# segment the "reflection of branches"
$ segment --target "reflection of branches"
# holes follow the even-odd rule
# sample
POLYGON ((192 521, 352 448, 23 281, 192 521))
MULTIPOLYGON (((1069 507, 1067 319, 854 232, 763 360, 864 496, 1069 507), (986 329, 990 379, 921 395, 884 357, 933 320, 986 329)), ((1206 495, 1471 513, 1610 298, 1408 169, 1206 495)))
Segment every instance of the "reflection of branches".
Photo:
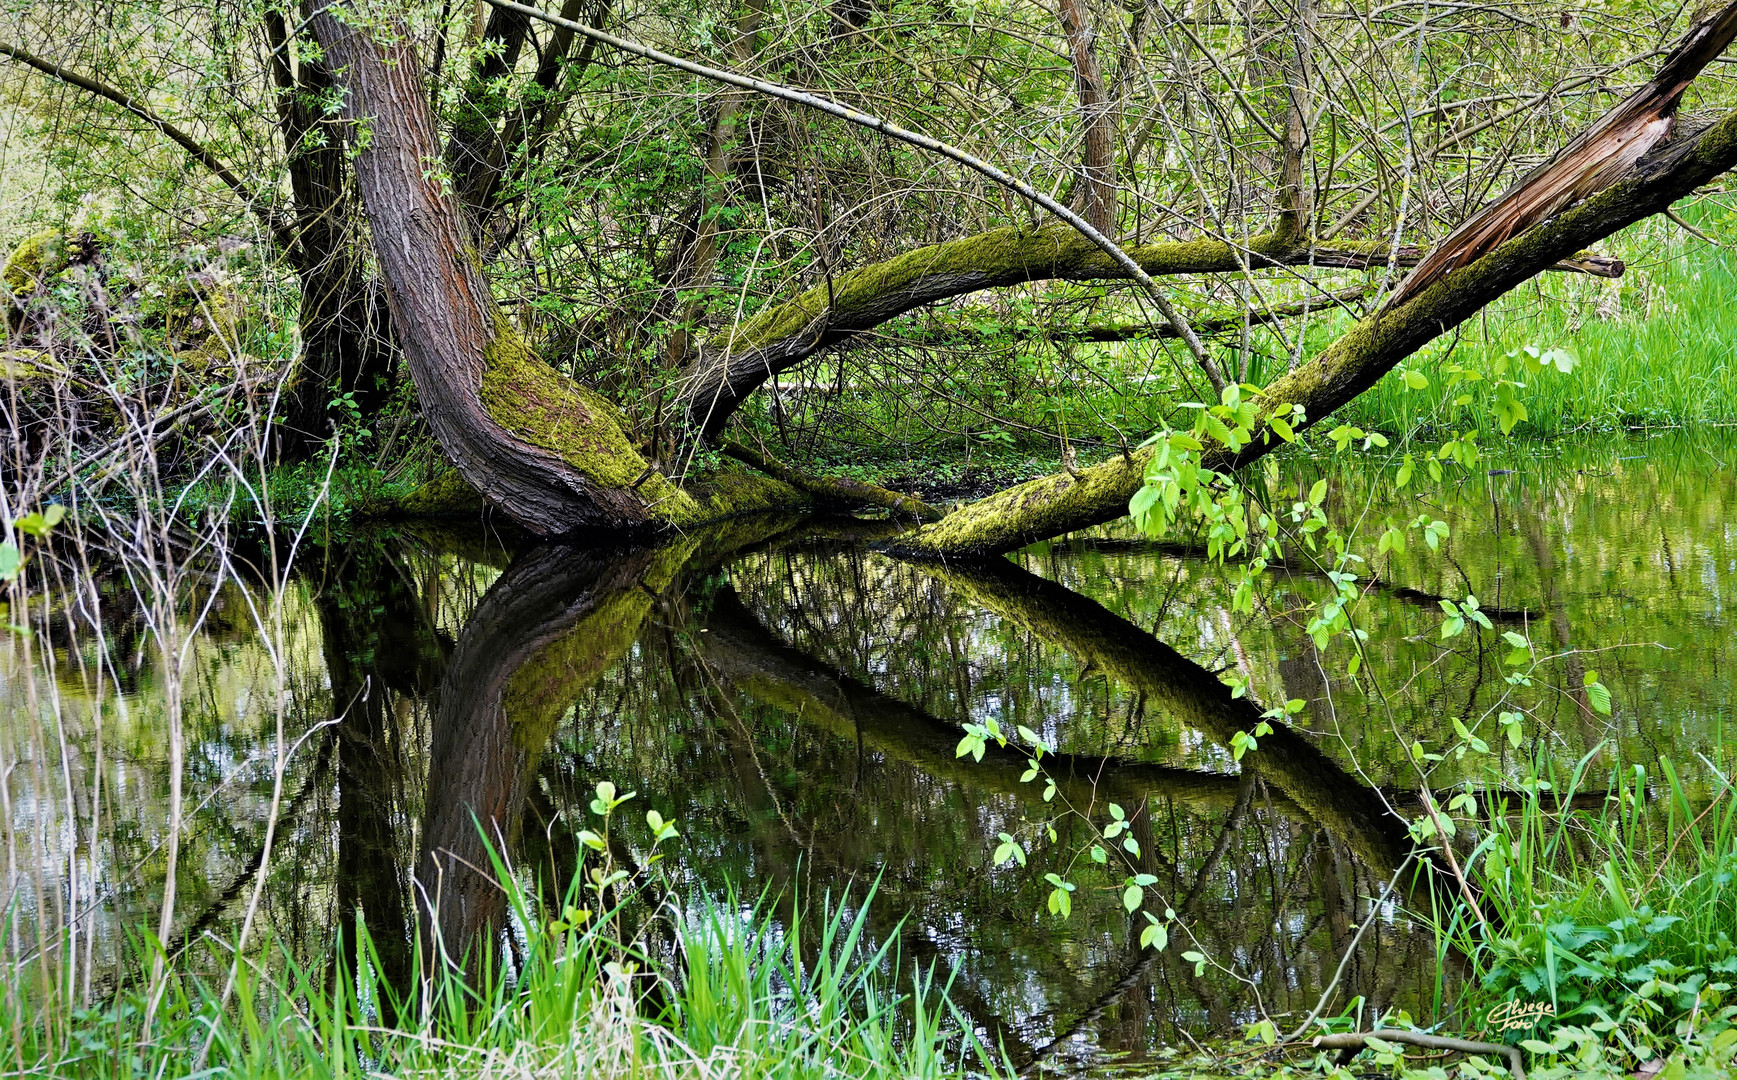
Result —
MULTIPOLYGON (((1033 801, 1040 799, 1041 787, 1018 779, 1028 768, 1029 755, 1012 748, 989 745, 981 762, 964 762, 955 752, 964 729, 862 684, 776 639, 742 604, 727 586, 715 595, 705 634, 698 639, 708 665, 746 694, 836 735, 914 765, 930 776, 955 779, 1033 801)), ((1071 797, 1089 802, 1094 796, 1122 794, 1134 798, 1161 795, 1189 802, 1226 806, 1238 799, 1237 777, 1094 755, 1046 754, 1046 770, 1071 797)))
MULTIPOLYGON (((1069 549, 1105 553, 1156 554, 1184 560, 1203 560, 1207 558, 1207 547, 1203 544, 1169 540, 1079 537, 1064 542, 1069 549)), ((1451 598, 1391 582, 1372 574, 1360 582, 1363 590, 1381 592, 1401 602, 1436 610, 1442 600, 1451 598)), ((1497 606, 1479 608, 1491 621, 1523 624, 1535 621, 1541 616, 1527 608, 1506 608, 1497 606)), ((1289 559, 1270 559, 1266 565, 1270 571, 1326 580, 1326 572, 1315 566, 1289 559)))
MULTIPOLYGON (((262 843, 215 898, 192 920, 166 951, 171 961, 179 957, 216 924, 230 904, 239 897, 258 871, 264 860, 267 851, 262 843)), ((325 790, 325 782, 332 760, 332 750, 337 741, 336 728, 330 728, 320 743, 320 748, 307 776, 300 788, 283 808, 278 823, 280 829, 285 829, 298 820, 304 808, 313 801, 312 796, 325 790)))
MULTIPOLYGON (((868 687, 778 640, 727 588, 716 594, 704 634, 694 637, 708 667, 746 695, 841 740, 912 767, 924 776, 947 780, 971 791, 993 791, 1039 803, 1041 786, 1021 781, 1029 759, 1016 750, 990 744, 981 763, 962 761, 954 751, 964 729, 868 687)), ((1237 777, 1206 774, 1144 763, 1083 755, 1045 757, 1067 800, 1084 804, 1108 797, 1121 799, 1143 821, 1148 800, 1156 798, 1208 806, 1225 815, 1221 834, 1197 870, 1183 909, 1196 913, 1248 813, 1257 784, 1253 770, 1237 777)), ((1074 1025, 1046 1047, 1056 1047, 1093 1021, 1150 972, 1149 951, 1132 972, 1119 974, 1110 991, 1094 990, 1074 1025)), ((830 867, 835 863, 818 843, 798 840, 812 864, 830 867)), ((756 771, 740 748, 731 753, 746 785, 756 771)), ((1188 970, 1177 969, 1178 976, 1194 984, 1202 1001, 1212 995, 1188 970)), ((1141 844, 1144 857, 1161 860, 1156 842, 1148 835, 1141 844)), ((1299 817, 1302 812, 1281 795, 1277 802, 1299 817)), ((1045 1053, 1030 1049, 1028 1060, 1041 1060, 1045 1053)), ((770 793, 771 781, 759 773, 759 780, 770 793)), ((1242 936, 1220 926, 1221 936, 1242 936)))
MULTIPOLYGON (((1113 984, 1096 996, 1091 1005, 1080 1014, 1070 1026, 1056 1035, 1050 1042, 1036 1049, 1020 1070, 1021 1076, 1033 1072, 1062 1045, 1100 1019, 1115 1002, 1145 981, 1152 969, 1165 959, 1166 953, 1142 948, 1136 943, 1134 947, 1137 958, 1113 984)), ((1178 915, 1185 917, 1193 915, 1209 881, 1223 859, 1249 808, 1256 785, 1256 773, 1251 769, 1244 772, 1239 780, 1237 798, 1222 824, 1216 842, 1197 873, 1195 884, 1176 909, 1178 915)))
MULTIPOLYGON (((1153 704, 1226 746, 1237 733, 1252 731, 1262 719, 1260 708, 1247 698, 1238 698, 1210 672, 1092 600, 1000 560, 924 567, 979 605, 1055 644, 1127 685, 1147 693, 1153 704)), ((1257 763, 1269 784, 1346 843, 1366 863, 1384 874, 1399 866, 1413 848, 1406 825, 1376 790, 1364 786, 1302 736, 1280 722, 1259 743, 1257 763)))

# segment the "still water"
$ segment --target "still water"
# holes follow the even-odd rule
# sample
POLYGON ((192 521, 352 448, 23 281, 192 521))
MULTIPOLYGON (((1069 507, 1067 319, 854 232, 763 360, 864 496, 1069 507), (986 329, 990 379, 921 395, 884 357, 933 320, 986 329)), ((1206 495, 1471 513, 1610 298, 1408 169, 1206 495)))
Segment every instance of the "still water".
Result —
POLYGON ((274 810, 277 822, 254 925, 302 955, 324 955, 341 924, 367 923, 389 969, 408 965, 416 910, 432 899, 448 941, 502 925, 501 896, 467 867, 487 865, 479 819, 529 878, 570 873, 598 780, 638 794, 614 852, 629 867, 646 855, 645 808, 678 822, 683 838, 663 868, 676 895, 763 900, 781 921, 877 890, 872 926, 912 966, 953 972, 952 1001, 1020 1063, 1087 1064, 1225 1033, 1260 1014, 1310 1009, 1360 924, 1372 918, 1342 984, 1377 1008, 1431 1012, 1437 977, 1430 935, 1377 897, 1410 851, 1405 821, 1421 812, 1409 741, 1446 749, 1456 719, 1488 736, 1493 757, 1443 761, 1431 784, 1516 785, 1531 764, 1678 762, 1693 779, 1723 760, 1737 658, 1726 592, 1737 590, 1737 443, 1715 433, 1526 448, 1422 497, 1395 492, 1391 468, 1295 459, 1286 468, 1306 484, 1333 469, 1332 513, 1372 545, 1382 519, 1427 515, 1452 527, 1439 552, 1417 542, 1364 568, 1356 624, 1369 632, 1367 663, 1352 678, 1343 641, 1319 653, 1304 627, 1329 586, 1300 553, 1270 573, 1253 616, 1230 614, 1231 581, 1186 542, 1152 543, 1117 525, 980 565, 913 565, 876 552, 876 521, 751 520, 656 548, 604 551, 527 544, 483 525, 374 529, 303 544, 274 592, 260 552, 190 557, 167 605, 135 571, 56 563, 59 587, 1 647, 7 877, 21 918, 7 948, 28 951, 41 928, 75 927, 72 947, 92 959, 99 997, 127 926, 156 925, 167 882, 174 758, 183 761, 170 949, 234 931, 250 902, 274 810), (1077 816, 1022 866, 992 861, 1002 833, 1030 838, 1066 804, 1104 823, 1110 801, 1126 812, 1140 856, 1114 872, 1092 864, 1077 816), (1126 873, 1142 872, 1220 970, 1137 947, 1144 920, 1126 915, 1119 898, 1126 873), (1056 748, 1054 803, 1018 752, 957 756, 963 723, 1026 725, 1056 748), (1506 692, 1503 630, 1527 635, 1550 660, 1506 706, 1526 712, 1520 746, 1496 736, 1492 711, 1506 692), (1476 594, 1495 627, 1442 641, 1440 599, 1476 594), (1238 763, 1230 739, 1287 698, 1308 707, 1238 763), (1079 883, 1066 922, 1044 910, 1050 871, 1079 883), (1612 690, 1614 715, 1598 714, 1583 688, 1590 671, 1612 690))

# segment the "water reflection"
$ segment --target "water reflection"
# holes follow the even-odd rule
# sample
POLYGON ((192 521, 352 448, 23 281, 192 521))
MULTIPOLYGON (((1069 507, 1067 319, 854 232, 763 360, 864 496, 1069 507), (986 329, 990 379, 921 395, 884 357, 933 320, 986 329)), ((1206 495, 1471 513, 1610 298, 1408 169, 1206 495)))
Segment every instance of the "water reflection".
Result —
MULTIPOLYGON (((285 588, 288 736, 302 741, 285 779, 279 853, 268 863, 264 925, 310 955, 356 919, 368 925, 388 980, 401 982, 415 941, 442 942, 455 964, 507 947, 505 898, 476 871, 490 864, 484 836, 550 891, 572 870, 593 784, 607 778, 682 825, 677 891, 772 890, 788 920, 807 902, 879 885, 874 927, 910 960, 959 970, 952 997, 1018 1060, 1095 1061, 1229 1029, 1258 1013, 1309 1009, 1360 925, 1374 920, 1345 976, 1343 995, 1424 1011, 1435 963, 1427 936, 1371 902, 1411 851, 1404 822, 1419 812, 1407 741, 1443 742, 1454 718, 1475 724, 1505 688, 1497 634, 1439 640, 1439 601, 1475 591, 1496 623, 1566 654, 1545 666, 1518 749, 1498 744, 1504 784, 1533 756, 1572 761, 1605 739, 1637 761, 1714 749, 1732 697, 1725 586, 1737 577, 1731 475, 1694 443, 1624 462, 1632 447, 1581 450, 1415 501, 1377 471, 1339 473, 1338 514, 1442 517, 1454 531, 1441 553, 1413 549, 1370 566, 1358 620, 1371 632, 1370 661, 1352 677, 1343 651, 1318 652, 1305 629, 1309 606, 1329 588, 1302 551, 1275 571, 1255 618, 1230 616, 1228 583, 1187 544, 1156 544, 1111 528, 984 565, 917 566, 872 551, 873 523, 749 522, 662 546, 612 551, 546 545, 512 552, 495 539, 399 529, 332 544, 301 559, 285 588), (1122 872, 1077 864, 1074 914, 1063 924, 1043 910, 1052 855, 1039 850, 1028 867, 991 865, 997 839, 1051 813, 1021 754, 991 746, 981 763, 956 755, 963 724, 986 719, 1033 728, 1056 747, 1057 800, 1082 808, 1125 807, 1154 888, 1235 977, 1137 948, 1141 928, 1118 903, 1122 872), (1238 764, 1229 740, 1288 697, 1310 706, 1238 764), (1618 699, 1614 719, 1593 713, 1581 687, 1593 665, 1618 699), (1237 698, 1220 677, 1234 669, 1251 689, 1237 698)), ((35 916, 95 909, 101 947, 114 955, 113 928, 149 914, 161 887, 166 764, 156 689, 163 674, 115 582, 93 581, 91 617, 66 604, 41 624, 60 695, 26 697, 30 659, 16 640, 3 670, 18 890, 35 916), (107 655, 122 691, 91 676, 107 655)), ((190 831, 184 840, 177 941, 229 927, 261 862, 277 684, 242 620, 209 623, 188 666, 190 831)), ((629 824, 611 836, 623 865, 643 864, 651 838, 629 824)), ((1078 851, 1087 839, 1076 820, 1061 820, 1056 851, 1078 851)), ((1472 773, 1450 760, 1444 782, 1472 773)))

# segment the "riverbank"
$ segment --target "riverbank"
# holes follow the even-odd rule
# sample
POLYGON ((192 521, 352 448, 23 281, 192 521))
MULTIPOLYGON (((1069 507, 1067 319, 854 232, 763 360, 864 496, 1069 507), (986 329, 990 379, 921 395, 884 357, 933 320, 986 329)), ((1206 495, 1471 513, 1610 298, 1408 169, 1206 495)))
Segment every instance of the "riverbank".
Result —
POLYGON ((326 955, 295 958, 289 942, 257 939, 242 950, 214 935, 166 958, 142 926, 129 935, 135 946, 117 971, 91 971, 44 953, 13 963, 13 977, 0 1004, 0 1025, 13 1036, 0 1055, 6 1075, 108 1080, 188 1076, 256 1080, 356 1077, 526 1078, 563 1077, 587 1080, 721 1080, 738 1077, 945 1080, 1012 1075, 960 1027, 944 996, 946 973, 914 968, 863 934, 872 892, 857 903, 833 895, 816 941, 785 932, 769 914, 770 903, 643 903, 644 896, 583 887, 576 875, 559 909, 542 906, 514 873, 501 872, 495 884, 508 893, 517 946, 506 954, 473 959, 468 975, 453 961, 424 961, 412 942, 410 968, 391 970, 405 943, 375 939, 359 920, 326 955), (621 902, 599 910, 599 894, 621 902), (637 918, 641 934, 622 937, 637 918))

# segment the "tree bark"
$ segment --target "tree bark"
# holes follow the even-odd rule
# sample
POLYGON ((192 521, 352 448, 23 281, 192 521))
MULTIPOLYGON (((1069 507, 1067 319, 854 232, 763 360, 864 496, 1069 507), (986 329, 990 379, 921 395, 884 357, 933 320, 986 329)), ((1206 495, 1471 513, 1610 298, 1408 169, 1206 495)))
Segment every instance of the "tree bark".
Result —
POLYGON ((436 158, 434 129, 417 61, 400 20, 385 19, 378 39, 367 31, 368 13, 352 2, 342 22, 327 8, 311 21, 336 79, 346 92, 343 114, 355 152, 355 168, 400 343, 430 427, 459 473, 491 503, 538 535, 559 535, 587 529, 630 530, 693 519, 697 509, 692 499, 651 468, 627 440, 617 411, 601 397, 579 388, 536 356, 500 312, 483 276, 458 205, 428 164, 436 158))
POLYGON ((298 80, 288 64, 288 33, 281 12, 267 11, 265 27, 292 201, 288 220, 271 209, 263 191, 254 189, 213 153, 141 101, 101 81, 1 42, 0 54, 123 108, 153 126, 226 185, 259 219, 267 235, 297 273, 300 292, 298 319, 302 348, 288 384, 277 441, 277 455, 291 461, 305 456, 330 434, 332 398, 348 394, 365 415, 384 403, 392 349, 391 330, 378 294, 366 278, 354 250, 356 217, 348 192, 343 148, 308 136, 319 131, 320 116, 313 102, 331 86, 322 64, 303 59, 298 80))
POLYGON ((1075 208, 1094 228, 1113 239, 1116 235, 1117 202, 1115 158, 1115 117, 1095 47, 1096 31, 1089 23, 1083 0, 1059 0, 1058 15, 1068 43, 1079 107, 1082 143, 1082 161, 1075 198, 1075 208))
POLYGON ((366 273, 358 248, 363 241, 359 211, 350 188, 345 149, 337 140, 320 138, 318 102, 333 89, 330 74, 323 63, 304 57, 293 74, 288 63, 289 33, 281 13, 271 9, 265 14, 266 40, 272 51, 272 73, 293 205, 294 227, 285 255, 297 273, 300 290, 298 321, 302 347, 285 406, 278 445, 279 457, 292 460, 304 457, 332 433, 332 400, 349 396, 362 416, 373 416, 388 398, 393 333, 382 295, 366 273))

